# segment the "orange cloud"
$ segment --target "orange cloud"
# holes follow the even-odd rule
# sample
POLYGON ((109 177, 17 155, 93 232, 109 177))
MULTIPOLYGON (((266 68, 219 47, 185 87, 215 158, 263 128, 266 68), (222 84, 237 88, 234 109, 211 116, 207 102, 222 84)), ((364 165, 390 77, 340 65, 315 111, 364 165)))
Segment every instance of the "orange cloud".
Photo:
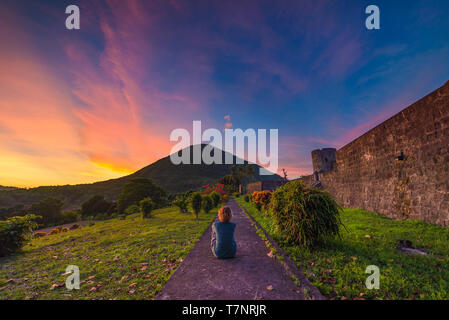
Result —
MULTIPOLYGON (((169 150, 168 139, 165 135, 152 135, 148 129, 141 124, 141 111, 139 106, 144 98, 126 70, 119 65, 111 72, 116 72, 125 85, 122 89, 119 84, 112 86, 104 81, 96 81, 95 69, 82 68, 83 77, 72 70, 75 76, 75 86, 72 93, 65 81, 57 74, 35 46, 29 35, 10 19, 2 15, 0 21, 0 38, 9 46, 1 46, 0 53, 0 184, 27 187, 46 185, 83 183, 118 177, 131 172, 167 154, 169 150)), ((83 56, 75 49, 68 46, 68 55, 84 63, 83 56)), ((108 51, 104 56, 112 63, 116 63, 118 58, 108 51)), ((74 63, 74 67, 79 67, 82 63, 74 63)))

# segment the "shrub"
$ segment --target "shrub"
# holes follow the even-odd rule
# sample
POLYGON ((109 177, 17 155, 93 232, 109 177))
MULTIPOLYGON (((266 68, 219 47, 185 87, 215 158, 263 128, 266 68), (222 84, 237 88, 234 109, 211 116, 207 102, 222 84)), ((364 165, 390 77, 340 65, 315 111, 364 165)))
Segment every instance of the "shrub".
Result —
POLYGON ((249 195, 245 195, 244 197, 244 201, 247 202, 251 201, 250 200, 249 195))
POLYGON ((238 198, 240 197, 240 193, 238 192, 234 192, 233 195, 233 197, 238 198))
POLYGON ((261 207, 262 208, 265 210, 267 209, 269 202, 270 204, 271 195, 272 195, 271 191, 265 190, 264 191, 256 192, 258 191, 253 192, 252 197, 252 201, 256 204, 256 208, 257 206, 259 211, 261 207))
POLYGON ((223 195, 222 200, 223 203, 227 203, 229 200, 229 196, 230 195, 227 194, 223 195))
POLYGON ((202 208, 206 214, 210 212, 213 208, 214 207, 212 198, 209 196, 203 196, 202 201, 202 208))
POLYGON ((151 217, 151 213, 153 209, 154 205, 153 200, 152 202, 151 198, 148 197, 140 201, 140 209, 142 213, 142 217, 145 218, 149 218, 151 217))
POLYGON ((78 224, 74 224, 68 229, 73 230, 80 228, 80 225, 78 224))
POLYGON ((187 212, 188 206, 187 197, 183 195, 179 196, 178 197, 178 198, 172 203, 180 209, 180 212, 184 213, 187 212))
POLYGON ((210 195, 212 199, 213 203, 213 206, 216 207, 219 205, 221 198, 221 196, 216 192, 212 192, 210 195))
POLYGON ((64 227, 61 229, 61 232, 67 232, 70 230, 68 228, 64 227))
POLYGON ((32 230, 38 227, 36 222, 37 216, 33 215, 28 215, 24 216, 11 217, 5 221, 0 221, 0 257, 5 256, 14 252, 21 248, 25 243, 31 239, 32 235, 32 230))
POLYGON ((209 193, 215 192, 219 194, 225 194, 230 192, 232 188, 229 186, 225 185, 221 183, 217 183, 213 185, 207 184, 201 187, 199 191, 202 195, 211 194, 209 193))
POLYGON ((192 195, 191 202, 192 200, 191 206, 192 204, 192 210, 193 210, 195 214, 197 219, 198 219, 198 215, 201 209, 202 205, 202 197, 200 193, 195 193, 192 195))
POLYGON ((125 215, 129 215, 137 213, 141 212, 140 211, 140 210, 139 206, 134 204, 134 205, 129 206, 125 211, 125 215))
POLYGON ((276 228, 285 241, 306 246, 311 247, 324 243, 326 239, 339 235, 339 228, 341 224, 339 213, 340 213, 340 208, 331 195, 318 189, 305 187, 300 181, 292 181, 282 186, 273 193, 269 208, 271 214, 274 220, 276 228))

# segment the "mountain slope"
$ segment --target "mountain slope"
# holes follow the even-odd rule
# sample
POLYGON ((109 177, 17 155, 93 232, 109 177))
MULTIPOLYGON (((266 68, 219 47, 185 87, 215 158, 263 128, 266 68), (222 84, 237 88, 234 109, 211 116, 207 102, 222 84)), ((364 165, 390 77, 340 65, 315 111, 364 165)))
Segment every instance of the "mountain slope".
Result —
MULTIPOLYGON (((48 197, 55 197, 64 201, 67 208, 75 208, 94 195, 98 194, 103 195, 109 199, 116 199, 123 186, 132 179, 138 177, 149 178, 162 187, 170 193, 178 193, 193 189, 197 189, 207 183, 214 183, 223 176, 230 173, 232 164, 214 164, 210 165, 203 164, 184 164, 176 165, 172 164, 169 155, 141 169, 130 175, 115 179, 88 184, 57 186, 45 186, 27 189, 22 189, 0 190, 0 207, 9 207, 19 204, 28 205, 48 197)), ((259 171, 260 166, 254 164, 255 174, 253 180, 276 180, 281 178, 278 175, 260 176, 259 171)), ((193 147, 190 146, 190 154, 192 159, 193 147)), ((237 157, 233 156, 233 163, 236 163, 237 157)), ((223 150, 222 158, 224 163, 225 153, 223 150)), ((214 152, 219 152, 222 150, 214 148, 214 152)), ((207 145, 202 145, 202 149, 206 146, 207 145)))

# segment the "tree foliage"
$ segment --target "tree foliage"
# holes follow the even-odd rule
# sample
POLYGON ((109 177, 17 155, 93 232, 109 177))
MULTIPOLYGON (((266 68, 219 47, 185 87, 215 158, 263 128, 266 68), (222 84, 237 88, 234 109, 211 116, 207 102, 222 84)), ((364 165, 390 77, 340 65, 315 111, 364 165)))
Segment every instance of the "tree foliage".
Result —
POLYGON ((300 181, 293 181, 287 183, 272 193, 269 209, 271 215, 279 232, 287 242, 303 245, 309 247, 313 247, 318 245, 324 243, 326 239, 339 235, 339 227, 341 226, 340 215, 340 208, 330 194, 319 189, 304 187, 300 181))
POLYGON ((142 217, 145 218, 149 218, 151 217, 151 213, 154 207, 154 204, 151 198, 147 197, 140 201, 140 209, 142 213, 142 217))
POLYGON ((41 222, 45 226, 57 225, 61 218, 61 212, 64 205, 64 202, 59 199, 50 197, 43 200, 33 204, 29 207, 29 212, 37 216, 41 216, 42 218, 41 222))
POLYGON ((159 208, 165 205, 167 196, 166 192, 162 188, 157 185, 150 179, 141 178, 137 178, 132 180, 124 186, 118 198, 117 205, 117 209, 119 213, 123 213, 125 209, 134 204, 138 204, 143 199, 147 197, 151 198, 154 204, 154 208, 159 208))
POLYGON ((201 210, 202 204, 202 197, 200 193, 196 192, 197 193, 193 193, 191 197, 191 202, 192 210, 193 210, 195 214, 197 219, 198 219, 198 215, 201 210))
POLYGON ((206 214, 210 212, 213 208, 214 207, 212 198, 208 195, 204 196, 203 195, 202 202, 202 208, 206 214))
POLYGON ((179 195, 175 201, 172 203, 179 208, 180 212, 185 213, 187 212, 188 206, 187 196, 185 195, 179 195))
POLYGON ((28 215, 24 216, 11 217, 5 221, 0 221, 0 257, 10 254, 16 251, 22 247, 27 241, 31 239, 33 229, 37 228, 36 217, 35 215, 28 215))
POLYGON ((109 201, 105 200, 104 196, 99 195, 95 195, 81 205, 81 213, 82 217, 97 216, 95 215, 101 214, 108 213, 112 205, 112 202, 107 202, 109 201))
POLYGON ((217 207, 220 202, 221 198, 221 197, 218 193, 214 192, 213 191, 210 195, 213 201, 213 206, 216 207, 217 207))

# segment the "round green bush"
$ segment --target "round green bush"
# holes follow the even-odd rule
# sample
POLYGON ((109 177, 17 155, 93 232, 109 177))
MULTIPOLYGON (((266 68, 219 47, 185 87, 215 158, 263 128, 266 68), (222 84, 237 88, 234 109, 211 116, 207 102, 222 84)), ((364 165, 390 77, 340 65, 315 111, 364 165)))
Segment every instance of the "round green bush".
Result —
POLYGON ((216 192, 212 192, 210 195, 213 201, 214 208, 215 207, 217 207, 220 202, 221 198, 221 196, 216 192))
POLYGON ((179 195, 175 201, 173 201, 173 205, 179 208, 180 212, 182 213, 186 213, 188 210, 188 204, 187 197, 183 195, 180 196, 179 195))
POLYGON ((202 208, 206 214, 210 212, 210 210, 212 210, 214 206, 213 205, 213 201, 211 197, 209 196, 204 196, 202 199, 202 208))
POLYGON ((249 195, 245 195, 244 197, 244 201, 247 202, 251 201, 250 200, 250 199, 249 195))
POLYGON ((142 213, 142 217, 145 218, 149 218, 151 217, 151 213, 154 207, 154 204, 150 197, 146 197, 148 198, 145 198, 139 202, 140 206, 140 210, 142 213))
POLYGON ((269 210, 278 232, 285 241, 310 247, 314 247, 323 244, 328 239, 332 237, 339 236, 339 227, 341 226, 340 213, 341 208, 332 197, 329 193, 323 191, 318 189, 305 187, 300 181, 291 181, 273 192, 269 206, 269 210))

